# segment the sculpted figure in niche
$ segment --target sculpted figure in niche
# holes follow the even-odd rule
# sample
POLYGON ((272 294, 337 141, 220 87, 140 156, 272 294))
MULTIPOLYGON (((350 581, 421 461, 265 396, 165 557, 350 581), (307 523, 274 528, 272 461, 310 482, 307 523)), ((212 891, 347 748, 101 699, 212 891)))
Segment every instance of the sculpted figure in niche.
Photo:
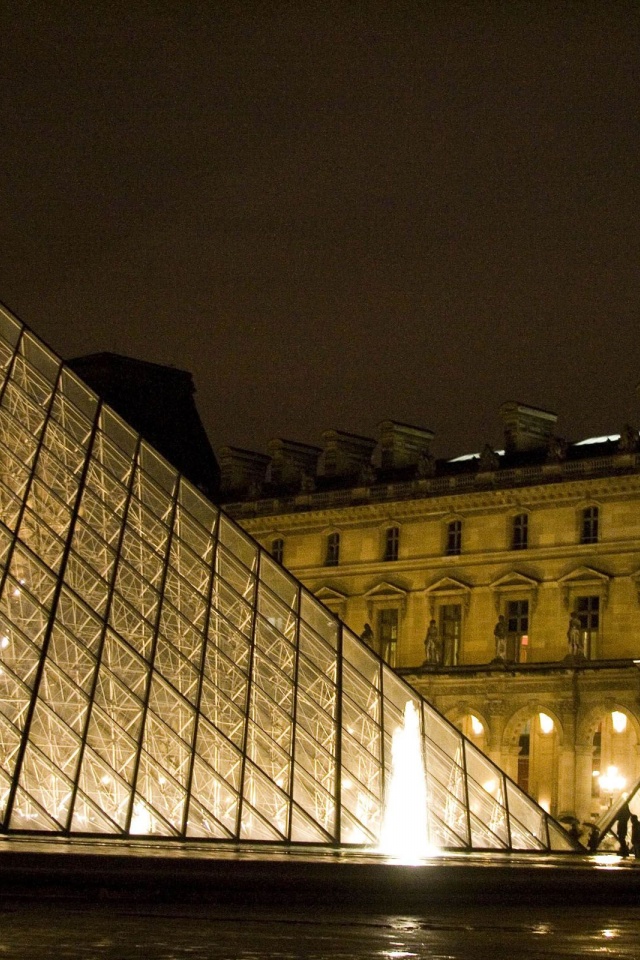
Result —
POLYGON ((569 654, 574 657, 584 657, 584 641, 582 633, 580 619, 575 611, 571 615, 567 635, 569 654))
POLYGON ((497 659, 505 660, 507 655, 507 640, 508 626, 504 615, 500 614, 494 629, 495 649, 495 654, 497 659))
POLYGON ((361 636, 361 638, 369 647, 373 648, 374 640, 374 636, 373 631, 370 624, 367 621, 364 626, 361 636))
POLYGON ((434 664, 439 664, 441 659, 440 640, 438 630, 435 619, 431 619, 429 623, 424 643, 425 647, 425 663, 434 664))

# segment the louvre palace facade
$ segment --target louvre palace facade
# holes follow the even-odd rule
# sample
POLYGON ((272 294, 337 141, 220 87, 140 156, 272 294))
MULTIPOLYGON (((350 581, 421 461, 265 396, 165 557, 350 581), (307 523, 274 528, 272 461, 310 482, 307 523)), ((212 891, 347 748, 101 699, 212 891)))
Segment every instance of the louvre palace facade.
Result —
POLYGON ((615 797, 640 777, 640 456, 637 431, 625 425, 621 433, 569 443, 556 437, 556 415, 512 401, 501 406, 505 448, 439 461, 431 455, 432 431, 387 420, 373 439, 328 429, 318 447, 280 439, 271 441, 267 455, 230 447, 219 450, 225 509, 390 665, 547 810, 557 816, 572 814, 584 822, 600 817, 615 797))
POLYGON ((0 308, 0 828, 3 834, 124 839, 143 836, 169 840, 375 848, 384 836, 399 762, 398 739, 410 743, 414 788, 394 795, 412 803, 422 790, 419 812, 429 849, 535 851, 576 849, 568 834, 503 772, 221 509, 213 504, 7 309, 0 308))

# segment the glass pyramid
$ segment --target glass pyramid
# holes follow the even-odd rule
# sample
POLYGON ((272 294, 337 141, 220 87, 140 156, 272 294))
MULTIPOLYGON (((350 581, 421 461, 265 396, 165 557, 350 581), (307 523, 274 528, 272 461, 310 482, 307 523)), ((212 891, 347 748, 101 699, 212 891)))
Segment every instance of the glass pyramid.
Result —
POLYGON ((8 311, 0 309, 0 819, 5 833, 174 837, 234 841, 376 846, 381 833, 384 799, 390 780, 392 734, 402 726, 408 702, 416 709, 426 775, 427 830, 431 846, 446 849, 532 850, 573 849, 566 833, 221 511, 208 502, 8 311))

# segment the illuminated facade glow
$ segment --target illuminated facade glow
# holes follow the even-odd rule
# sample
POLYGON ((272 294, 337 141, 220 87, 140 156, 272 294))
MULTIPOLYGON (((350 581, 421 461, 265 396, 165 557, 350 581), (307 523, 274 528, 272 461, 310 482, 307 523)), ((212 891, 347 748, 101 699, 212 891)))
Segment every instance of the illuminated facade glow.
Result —
POLYGON ((426 831, 429 844, 442 849, 544 850, 572 848, 565 832, 506 776, 240 528, 191 486, 26 328, 5 311, 0 311, 0 822, 7 833, 168 837, 336 845, 379 844, 385 795, 389 794, 394 732, 409 727, 425 765, 426 831))

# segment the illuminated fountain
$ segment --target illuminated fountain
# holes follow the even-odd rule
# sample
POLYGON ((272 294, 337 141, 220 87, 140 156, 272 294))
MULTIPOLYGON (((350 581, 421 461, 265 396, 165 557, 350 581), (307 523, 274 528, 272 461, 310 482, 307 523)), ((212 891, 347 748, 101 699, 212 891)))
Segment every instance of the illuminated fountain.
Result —
POLYGON ((403 724, 393 733, 391 775, 386 793, 384 815, 378 851, 406 863, 417 863, 420 859, 438 852, 429 842, 428 835, 426 774, 424 766, 419 715, 412 701, 405 704, 403 724))

